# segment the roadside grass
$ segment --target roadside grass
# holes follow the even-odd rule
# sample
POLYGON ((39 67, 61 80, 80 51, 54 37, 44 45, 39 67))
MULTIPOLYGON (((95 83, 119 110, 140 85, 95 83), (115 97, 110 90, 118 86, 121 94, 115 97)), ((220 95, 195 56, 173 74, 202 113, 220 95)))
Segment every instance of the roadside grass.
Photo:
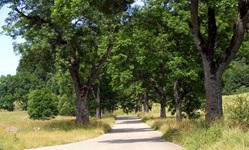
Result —
MULTIPOLYGON (((159 130, 164 134, 162 138, 168 141, 175 143, 179 145, 184 149, 189 150, 249 150, 249 126, 245 124, 235 123, 231 120, 226 117, 227 113, 225 110, 224 112, 225 119, 217 120, 211 123, 212 124, 207 124, 204 119, 204 112, 201 113, 202 117, 198 119, 184 119, 182 123, 177 123, 175 120, 175 116, 171 116, 169 112, 166 119, 161 119, 157 116, 159 116, 159 105, 154 105, 152 111, 153 112, 145 113, 140 113, 138 114, 142 119, 145 122, 153 128, 159 130)), ((232 95, 230 96, 224 96, 223 99, 224 110, 227 105, 231 105, 233 101, 238 95, 232 95)), ((241 95, 246 97, 249 93, 241 95)))
POLYGON ((223 96, 223 106, 224 114, 226 115, 224 115, 227 119, 228 114, 227 116, 229 109, 228 111, 229 107, 229 106, 234 105, 234 102, 239 99, 242 98, 243 100, 247 99, 245 100, 249 101, 249 93, 241 93, 243 94, 231 95, 227 96, 223 96))
POLYGON ((59 116, 52 120, 47 120, 43 121, 37 120, 29 120, 27 112, 22 111, 18 111, 10 112, 0 111, 0 150, 17 150, 31 148, 46 146, 56 145, 74 142, 96 137, 109 131, 114 123, 115 119, 114 120, 114 115, 110 114, 106 114, 100 121, 92 117, 89 125, 81 126, 76 126, 75 121, 75 117, 65 117, 59 116))

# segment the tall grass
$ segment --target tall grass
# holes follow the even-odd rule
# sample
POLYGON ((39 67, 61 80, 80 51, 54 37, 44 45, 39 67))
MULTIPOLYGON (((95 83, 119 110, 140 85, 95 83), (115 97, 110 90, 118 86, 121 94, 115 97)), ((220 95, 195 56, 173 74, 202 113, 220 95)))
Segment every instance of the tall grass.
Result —
POLYGON ((95 137, 100 135, 110 130, 114 122, 114 115, 105 116, 102 120, 98 120, 94 118, 91 118, 90 125, 82 126, 76 126, 74 117, 62 117, 60 116, 55 119, 51 120, 41 121, 36 120, 36 121, 29 119, 27 113, 22 111, 17 111, 13 112, 0 112, 0 150, 15 150, 45 146, 55 145, 69 143, 87 139, 95 137))
MULTIPOLYGON (((210 124, 207 124, 202 117, 198 119, 188 120, 190 119, 184 119, 182 123, 177 123, 175 120, 175 116, 168 115, 168 118, 164 119, 158 118, 159 114, 159 107, 155 106, 157 107, 153 107, 154 111, 146 114, 144 113, 140 113, 139 116, 149 125, 156 130, 160 130, 163 134, 163 139, 173 142, 180 145, 187 150, 249 150, 249 127, 244 124, 234 124, 233 120, 229 120, 228 118, 220 120, 215 121, 210 124)), ((233 99, 238 96, 234 95, 232 96, 227 96, 223 97, 223 98, 225 108, 227 104, 232 105, 233 99)), ((225 110, 225 117, 227 114, 225 110)))

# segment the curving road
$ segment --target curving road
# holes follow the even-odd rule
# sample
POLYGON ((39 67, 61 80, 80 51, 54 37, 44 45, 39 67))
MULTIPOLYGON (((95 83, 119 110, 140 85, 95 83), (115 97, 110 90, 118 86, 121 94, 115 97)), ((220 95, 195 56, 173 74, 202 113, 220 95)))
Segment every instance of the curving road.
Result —
POLYGON ((162 134, 158 131, 155 131, 141 121, 142 120, 135 116, 118 116, 114 125, 112 129, 109 133, 102 135, 96 138, 78 142, 69 144, 54 146, 38 148, 32 150, 81 150, 85 149, 90 150, 181 150, 183 149, 179 146, 169 142, 165 142, 165 141, 161 139, 162 134))

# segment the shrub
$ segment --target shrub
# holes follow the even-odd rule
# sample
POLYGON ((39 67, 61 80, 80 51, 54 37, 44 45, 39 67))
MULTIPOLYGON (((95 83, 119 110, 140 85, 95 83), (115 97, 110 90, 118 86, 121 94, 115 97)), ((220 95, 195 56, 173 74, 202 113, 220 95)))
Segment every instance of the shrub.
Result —
POLYGON ((249 97, 247 96, 237 96, 237 98, 233 99, 233 101, 227 106, 228 118, 232 120, 233 121, 241 123, 247 123, 248 125, 249 119, 249 97))
POLYGON ((40 90, 35 90, 29 93, 28 100, 28 113, 31 119, 38 120, 47 120, 53 118, 58 115, 57 102, 58 101, 56 95, 51 92, 51 91, 47 89, 44 89, 40 90))

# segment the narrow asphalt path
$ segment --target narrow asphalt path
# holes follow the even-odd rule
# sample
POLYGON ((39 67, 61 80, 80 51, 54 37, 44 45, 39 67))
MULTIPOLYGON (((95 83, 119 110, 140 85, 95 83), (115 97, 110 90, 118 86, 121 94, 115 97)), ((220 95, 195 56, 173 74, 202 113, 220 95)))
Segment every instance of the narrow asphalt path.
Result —
POLYGON ((141 121, 142 120, 135 116, 118 116, 114 125, 112 129, 109 133, 102 135, 96 138, 69 144, 54 146, 38 148, 33 150, 81 150, 85 149, 90 150, 182 150, 180 146, 169 142, 165 142, 165 141, 161 139, 162 135, 159 131, 155 131, 141 121))

